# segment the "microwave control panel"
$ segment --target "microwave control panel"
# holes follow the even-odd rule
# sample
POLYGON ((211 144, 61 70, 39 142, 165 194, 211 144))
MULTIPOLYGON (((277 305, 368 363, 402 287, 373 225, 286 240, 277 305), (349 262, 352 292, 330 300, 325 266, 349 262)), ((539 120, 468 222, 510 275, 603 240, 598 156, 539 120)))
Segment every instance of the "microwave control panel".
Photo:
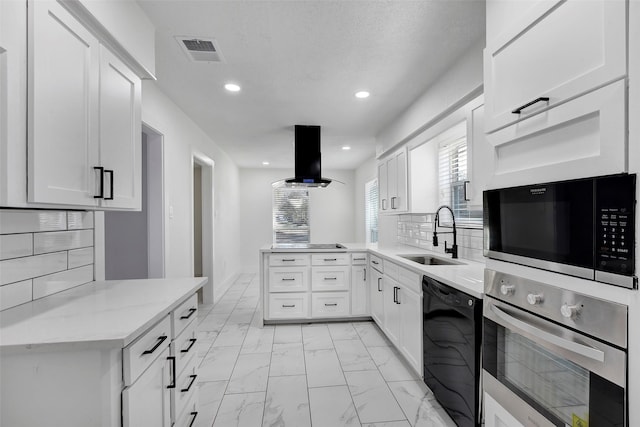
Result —
POLYGON ((635 175, 623 175, 625 176, 606 177, 596 180, 596 270, 625 275, 633 275, 635 256, 634 252, 635 236, 635 175))

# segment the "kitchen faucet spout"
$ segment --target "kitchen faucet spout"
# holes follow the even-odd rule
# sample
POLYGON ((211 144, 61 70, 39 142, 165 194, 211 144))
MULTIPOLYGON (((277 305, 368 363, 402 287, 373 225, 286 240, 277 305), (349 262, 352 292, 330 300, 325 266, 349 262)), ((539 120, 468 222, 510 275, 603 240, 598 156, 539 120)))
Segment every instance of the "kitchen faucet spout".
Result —
POLYGON ((441 205, 437 210, 435 215, 433 237, 433 246, 436 247, 438 246, 438 237, 437 226, 441 224, 439 224, 439 212, 444 208, 448 209, 451 213, 453 230, 452 232, 440 232, 440 234, 453 234, 453 244, 451 248, 447 248, 447 243, 445 240, 445 245, 444 252, 452 255, 454 259, 458 258, 457 233, 456 229, 455 216, 453 211, 450 206, 445 205, 441 205))

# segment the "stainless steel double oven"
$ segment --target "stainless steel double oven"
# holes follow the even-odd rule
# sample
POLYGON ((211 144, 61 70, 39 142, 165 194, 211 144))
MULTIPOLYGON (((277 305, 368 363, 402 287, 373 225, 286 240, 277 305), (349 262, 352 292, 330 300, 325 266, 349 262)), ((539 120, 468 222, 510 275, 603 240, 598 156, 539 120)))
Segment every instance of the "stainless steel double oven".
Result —
MULTIPOLYGON (((524 278, 486 269, 485 274, 485 288, 483 342, 483 379, 485 392, 501 405, 523 426, 592 427, 628 427, 627 394, 627 306, 595 298, 524 278)), ((513 422, 486 419, 486 427, 512 426, 513 422)))

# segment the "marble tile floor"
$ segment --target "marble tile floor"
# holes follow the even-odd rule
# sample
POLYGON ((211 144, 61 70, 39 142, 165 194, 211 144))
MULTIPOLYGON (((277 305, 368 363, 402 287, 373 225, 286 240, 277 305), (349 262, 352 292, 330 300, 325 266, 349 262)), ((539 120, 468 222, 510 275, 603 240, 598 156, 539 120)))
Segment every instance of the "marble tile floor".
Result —
POLYGON ((260 314, 258 310, 259 282, 257 275, 242 274, 215 305, 199 306, 197 353, 199 368, 199 414, 194 426, 201 427, 426 427, 456 427, 418 376, 408 367, 373 322, 350 322, 260 326, 260 314))

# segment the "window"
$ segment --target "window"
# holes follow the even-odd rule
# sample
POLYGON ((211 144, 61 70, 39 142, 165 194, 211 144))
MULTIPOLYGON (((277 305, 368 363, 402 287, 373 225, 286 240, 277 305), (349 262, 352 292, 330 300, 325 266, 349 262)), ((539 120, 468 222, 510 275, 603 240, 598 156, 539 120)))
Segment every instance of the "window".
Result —
POLYGON ((309 193, 307 189, 293 188, 282 186, 273 186, 273 243, 310 243, 309 215, 309 193))
POLYGON ((378 182, 375 178, 374 180, 370 181, 365 184, 365 211, 366 243, 376 243, 378 240, 378 182))
MULTIPOLYGON (((465 198, 465 183, 468 177, 466 122, 462 122, 443 134, 439 142, 438 156, 439 184, 439 205, 449 205, 454 212, 457 225, 472 227, 482 227, 482 211, 476 207, 471 206, 465 198)), ((450 215, 442 213, 441 224, 451 223, 450 215)))

